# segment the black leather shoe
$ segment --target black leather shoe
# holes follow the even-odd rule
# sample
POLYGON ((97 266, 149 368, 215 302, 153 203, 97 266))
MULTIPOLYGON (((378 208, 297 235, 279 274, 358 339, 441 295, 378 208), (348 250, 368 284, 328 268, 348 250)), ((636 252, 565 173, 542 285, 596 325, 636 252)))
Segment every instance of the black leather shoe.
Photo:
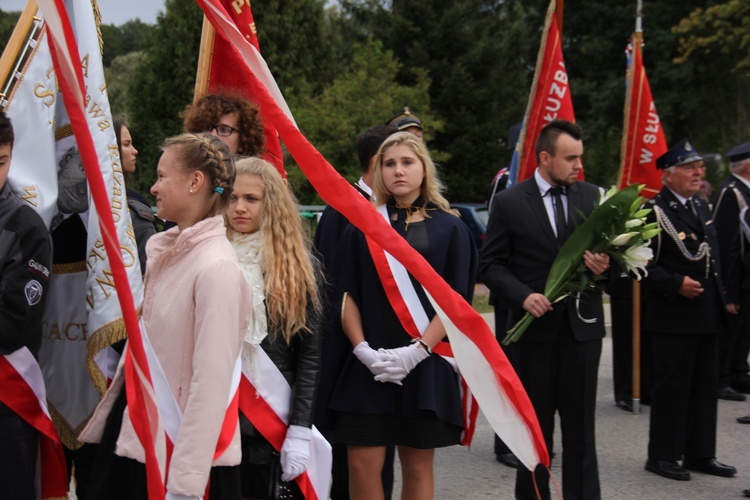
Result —
POLYGON ((517 468, 519 464, 517 457, 512 453, 505 453, 501 454, 499 452, 496 456, 496 460, 501 463, 511 468, 517 468))
POLYGON ((721 399, 731 401, 737 401, 741 402, 746 400, 746 396, 739 392, 728 386, 719 389, 718 394, 718 398, 721 399))
POLYGON ((723 464, 719 462, 714 458, 702 459, 695 459, 685 458, 683 461, 683 467, 689 470, 701 472, 711 475, 723 477, 731 477, 735 476, 737 471, 735 467, 723 464))
POLYGON ((624 400, 622 401, 618 401, 616 402, 616 406, 624 411, 628 412, 632 412, 633 410, 632 404, 630 401, 624 400))
POLYGON ((690 473, 674 461, 669 461, 648 459, 645 466, 645 470, 670 479, 684 481, 690 480, 690 473))
POLYGON ((743 492, 742 492, 745 497, 750 497, 750 489, 745 489, 747 490, 743 490, 743 492))
POLYGON ((750 415, 746 415, 748 416, 739 417, 736 419, 738 423, 745 424, 750 424, 750 415))

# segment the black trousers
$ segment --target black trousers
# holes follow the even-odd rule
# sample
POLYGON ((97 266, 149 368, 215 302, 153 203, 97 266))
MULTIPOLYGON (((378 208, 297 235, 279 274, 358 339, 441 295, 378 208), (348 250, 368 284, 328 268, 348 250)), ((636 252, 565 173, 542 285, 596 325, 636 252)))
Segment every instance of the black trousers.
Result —
POLYGON ((650 419, 648 457, 652 459, 677 461, 684 457, 691 458, 710 458, 715 456, 717 409, 718 371, 718 334, 678 334, 651 332, 654 360, 654 381, 650 419))
POLYGON ((38 451, 38 432, 4 404, 0 403, 0 497, 4 500, 33 500, 37 499, 36 468, 38 451))
MULTIPOLYGON (((508 323, 509 311, 505 308, 496 305, 494 309, 495 319, 495 335, 501 348, 511 362, 511 348, 502 344, 504 338, 509 327, 508 323)), ((494 453, 497 455, 501 455, 511 453, 511 451, 501 438, 494 434, 494 453)))
POLYGON ((726 387, 742 381, 747 385, 750 369, 748 362, 748 356, 750 356, 750 292, 743 292, 740 305, 740 313, 736 315, 728 315, 730 319, 730 329, 720 334, 720 377, 719 381, 720 387, 726 387))
MULTIPOLYGON (((582 342, 575 339, 568 321, 564 321, 554 342, 519 342, 512 345, 512 358, 514 366, 534 406, 548 450, 552 452, 555 412, 559 413, 562 436, 562 459, 563 495, 565 499, 598 500, 601 496, 595 440, 595 410, 598 370, 602 346, 601 339, 582 342)), ((534 478, 543 499, 550 499, 548 471, 540 465, 533 474, 524 467, 517 468, 515 494, 518 499, 536 499, 534 478)))

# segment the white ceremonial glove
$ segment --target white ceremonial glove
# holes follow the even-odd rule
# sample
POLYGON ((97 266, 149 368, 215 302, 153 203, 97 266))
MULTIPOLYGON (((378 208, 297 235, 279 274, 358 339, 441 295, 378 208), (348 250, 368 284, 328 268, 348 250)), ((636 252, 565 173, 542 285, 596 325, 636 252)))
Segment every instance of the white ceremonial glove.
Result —
POLYGON ((401 381, 420 363, 431 355, 426 349, 420 348, 420 344, 415 342, 409 345, 393 349, 379 349, 379 353, 395 355, 395 359, 384 363, 379 363, 378 365, 390 364, 392 368, 401 368, 403 371, 390 370, 381 375, 376 376, 375 379, 382 382, 391 382, 402 386, 401 381))
POLYGON ((166 495, 165 500, 202 500, 204 496, 195 496, 185 495, 167 492, 166 495))
POLYGON ((290 425, 281 449, 280 460, 282 471, 281 479, 286 482, 291 481, 307 470, 310 459, 310 443, 312 436, 312 432, 311 428, 295 425, 290 425))
POLYGON ((375 376, 375 380, 382 382, 386 382, 390 380, 380 380, 377 376, 386 375, 396 377, 402 374, 401 379, 407 375, 399 365, 395 363, 396 356, 392 354, 384 353, 383 350, 377 351, 369 347, 368 341, 362 341, 352 350, 355 355, 371 372, 375 376))

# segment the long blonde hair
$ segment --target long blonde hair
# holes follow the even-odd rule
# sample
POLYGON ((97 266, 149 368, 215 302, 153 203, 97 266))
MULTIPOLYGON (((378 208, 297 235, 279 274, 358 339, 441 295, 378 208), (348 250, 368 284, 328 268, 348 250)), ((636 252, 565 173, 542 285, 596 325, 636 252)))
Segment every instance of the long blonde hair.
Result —
POLYGON ((438 177, 437 170, 425 145, 414 135, 408 132, 398 132, 388 137, 381 145, 377 154, 377 158, 374 168, 374 181, 372 202, 379 205, 386 202, 393 197, 384 185, 382 174, 383 156, 388 150, 399 145, 404 145, 410 148, 424 164, 425 175, 420 188, 420 193, 425 204, 420 211, 424 217, 430 217, 425 207, 430 201, 440 209, 457 216, 458 212, 450 208, 450 203, 443 197, 444 187, 438 177))
POLYGON ((276 169, 269 163, 259 158, 251 157, 239 160, 236 164, 236 176, 253 175, 260 177, 263 187, 263 204, 261 210, 260 232, 263 242, 263 264, 267 311, 269 323, 269 333, 272 337, 279 331, 288 344, 295 332, 302 331, 312 332, 309 327, 308 307, 312 306, 314 311, 319 311, 320 305, 316 276, 316 270, 309 248, 309 239, 298 211, 295 197, 276 169))

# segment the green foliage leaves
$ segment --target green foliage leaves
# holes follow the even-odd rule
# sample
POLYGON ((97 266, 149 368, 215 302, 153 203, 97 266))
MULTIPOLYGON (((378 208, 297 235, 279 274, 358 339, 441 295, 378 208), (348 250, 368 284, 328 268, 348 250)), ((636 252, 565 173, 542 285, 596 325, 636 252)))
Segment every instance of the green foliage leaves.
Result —
MULTIPOLYGON (((354 138, 365 129, 374 125, 383 124, 392 116, 393 111, 408 103, 416 110, 420 110, 419 114, 423 121, 429 121, 432 130, 441 128, 441 121, 429 112, 429 91, 430 81, 424 70, 416 70, 412 76, 416 83, 411 86, 399 85, 395 80, 400 66, 390 51, 384 50, 381 43, 371 42, 355 46, 353 59, 339 77, 318 96, 311 98, 298 97, 291 100, 290 105, 303 133, 341 174, 350 180, 358 179, 361 172, 354 148, 354 138)), ((310 200, 314 193, 309 185, 296 170, 289 169, 291 183, 301 200, 310 200)))

